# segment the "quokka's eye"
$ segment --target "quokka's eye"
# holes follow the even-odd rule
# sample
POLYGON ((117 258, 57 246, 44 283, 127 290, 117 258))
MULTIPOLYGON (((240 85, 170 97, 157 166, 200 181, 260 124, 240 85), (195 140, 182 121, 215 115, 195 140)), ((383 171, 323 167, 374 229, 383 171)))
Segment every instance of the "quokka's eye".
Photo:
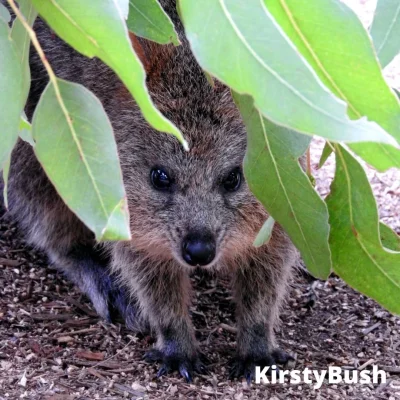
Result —
POLYGON ((226 191, 233 192, 238 190, 241 184, 242 179, 242 175, 240 167, 237 167, 231 171, 226 178, 223 183, 223 186, 226 191))
POLYGON ((154 188, 158 190, 167 190, 171 187, 172 183, 172 179, 168 176, 167 172, 161 168, 152 168, 150 175, 151 182, 154 188))

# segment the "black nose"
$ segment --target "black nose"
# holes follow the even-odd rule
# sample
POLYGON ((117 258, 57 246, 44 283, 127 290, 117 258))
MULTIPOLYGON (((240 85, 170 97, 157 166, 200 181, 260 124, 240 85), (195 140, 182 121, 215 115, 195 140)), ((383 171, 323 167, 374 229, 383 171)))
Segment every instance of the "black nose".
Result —
POLYGON ((182 255, 184 260, 189 264, 195 266, 203 266, 209 264, 215 257, 216 250, 215 241, 211 234, 194 234, 194 233, 186 236, 182 244, 182 255))

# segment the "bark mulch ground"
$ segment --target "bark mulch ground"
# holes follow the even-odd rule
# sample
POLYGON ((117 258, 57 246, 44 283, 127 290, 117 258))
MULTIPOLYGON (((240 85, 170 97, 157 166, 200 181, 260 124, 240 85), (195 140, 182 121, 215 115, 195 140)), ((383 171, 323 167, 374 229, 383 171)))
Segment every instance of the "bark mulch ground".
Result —
POLYGON ((296 274, 282 314, 282 322, 278 337, 281 347, 295 354, 297 359, 292 368, 326 369, 330 365, 341 366, 346 369, 359 370, 377 365, 387 373, 387 384, 366 385, 324 384, 321 389, 315 391, 311 385, 248 385, 243 381, 228 381, 227 376, 229 361, 235 349, 235 324, 233 318, 233 308, 226 282, 216 282, 215 277, 198 274, 193 278, 195 296, 192 311, 198 339, 209 360, 210 376, 197 376, 192 384, 187 384, 176 374, 156 379, 157 367, 142 361, 143 353, 152 343, 152 338, 133 334, 121 325, 110 325, 99 319, 87 299, 83 296, 55 270, 48 267, 46 258, 26 245, 16 227, 3 216, 0 224, 0 400, 17 398, 57 400, 88 399, 214 399, 384 399, 400 399, 400 320, 383 309, 373 301, 351 289, 336 277, 331 277, 327 282, 311 281, 301 273, 296 274))
MULTIPOLYGON (((388 382, 368 385, 325 384, 318 390, 304 383, 299 385, 279 384, 266 386, 227 380, 229 361, 234 352, 235 344, 234 311, 226 282, 198 273, 193 278, 195 296, 192 309, 198 340, 209 361, 210 376, 197 376, 192 384, 187 384, 176 374, 156 379, 157 367, 145 363, 142 359, 144 352, 153 342, 151 337, 132 334, 122 325, 110 325, 99 319, 87 299, 55 270, 49 267, 45 256, 27 246, 22 235, 2 210, 0 220, 0 400, 22 398, 55 400, 90 399, 214 399, 364 399, 400 399, 400 319, 390 314, 373 301, 354 291, 336 277, 331 277, 327 282, 313 281, 302 273, 296 273, 281 316, 282 322, 278 337, 281 347, 295 355, 297 361, 289 367, 302 370, 306 367, 313 369, 327 369, 330 365, 352 370, 372 369, 373 364, 386 371, 388 382)), ((367 169, 379 206, 381 219, 400 233, 400 172, 392 169, 383 175, 367 169)), ((316 169, 323 144, 322 140, 314 140, 311 156, 317 189, 323 197, 327 194, 334 169, 334 161, 331 157, 322 170, 316 169)))

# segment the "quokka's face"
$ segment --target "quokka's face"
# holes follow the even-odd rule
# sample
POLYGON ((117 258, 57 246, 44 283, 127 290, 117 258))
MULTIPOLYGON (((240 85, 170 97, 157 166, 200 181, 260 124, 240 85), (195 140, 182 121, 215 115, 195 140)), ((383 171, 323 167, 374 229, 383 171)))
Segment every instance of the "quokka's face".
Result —
MULTIPOLYGON (((250 192, 245 179, 242 166, 246 145, 246 133, 237 112, 231 112, 230 118, 211 118, 205 113, 204 118, 196 118, 199 114, 199 110, 194 110, 192 114, 180 115, 185 124, 180 126, 191 149, 187 153, 174 137, 156 132, 141 130, 119 145, 131 217, 132 246, 154 261, 164 261, 174 259, 182 266, 192 269, 197 266, 208 268, 227 264, 242 256, 249 250, 260 227, 266 219, 266 215, 262 207, 250 192)), ((179 117, 175 121, 179 127, 179 117)), ((174 113, 168 116, 173 119, 174 113)))

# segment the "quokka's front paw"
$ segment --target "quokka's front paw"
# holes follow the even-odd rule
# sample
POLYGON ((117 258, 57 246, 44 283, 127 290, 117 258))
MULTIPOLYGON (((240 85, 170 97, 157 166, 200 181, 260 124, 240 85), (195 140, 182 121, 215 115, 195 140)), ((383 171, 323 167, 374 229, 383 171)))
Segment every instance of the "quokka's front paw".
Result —
POLYGON ((260 366, 262 370, 265 367, 269 367, 276 366, 277 370, 278 370, 277 364, 283 365, 290 361, 295 359, 291 355, 279 349, 275 349, 270 353, 266 352, 265 354, 252 354, 244 357, 242 356, 235 356, 231 363, 230 372, 229 376, 231 380, 244 376, 249 385, 255 377, 255 370, 256 366, 260 366))
POLYGON ((206 366, 203 363, 201 359, 203 358, 201 354, 197 352, 191 356, 180 353, 177 351, 171 350, 170 346, 166 346, 165 349, 161 350, 155 348, 148 351, 144 357, 145 361, 151 363, 160 362, 161 366, 157 374, 158 377, 165 375, 174 371, 179 371, 180 375, 188 382, 192 382, 194 373, 202 374, 204 375, 208 373, 206 366))

